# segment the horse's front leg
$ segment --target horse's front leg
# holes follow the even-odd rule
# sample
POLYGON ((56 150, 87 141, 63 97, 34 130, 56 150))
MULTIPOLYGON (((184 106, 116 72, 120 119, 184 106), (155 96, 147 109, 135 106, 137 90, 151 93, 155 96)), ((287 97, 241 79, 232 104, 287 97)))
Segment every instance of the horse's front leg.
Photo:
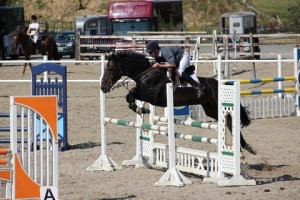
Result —
MULTIPOLYGON (((27 65, 28 64, 31 70, 32 70, 32 66, 31 63, 25 63, 24 62, 22 74, 21 73, 22 77, 25 73, 27 65)), ((30 59, 25 59, 28 60, 30 59)))
POLYGON ((23 76, 25 73, 26 68, 27 64, 28 63, 24 63, 22 73, 21 75, 23 76))
POLYGON ((24 75, 26 70, 27 64, 30 66, 30 70, 32 68, 31 63, 24 63, 23 68, 22 75, 21 73, 22 77, 24 75))
POLYGON ((150 113, 150 110, 148 108, 142 107, 138 107, 135 102, 138 96, 137 91, 139 89, 135 88, 132 88, 129 92, 127 96, 126 95, 126 100, 129 104, 129 108, 135 112, 136 113, 141 115, 142 114, 146 114, 150 113))

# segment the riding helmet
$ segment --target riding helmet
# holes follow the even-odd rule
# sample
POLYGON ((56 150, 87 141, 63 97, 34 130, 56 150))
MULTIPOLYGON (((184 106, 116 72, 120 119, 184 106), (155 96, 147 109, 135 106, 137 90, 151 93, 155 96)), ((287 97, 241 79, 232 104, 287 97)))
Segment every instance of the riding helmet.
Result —
POLYGON ((37 20, 37 16, 36 15, 32 15, 31 18, 33 20, 37 20))
POLYGON ((154 50, 157 49, 159 49, 160 48, 157 42, 153 41, 152 41, 148 43, 147 43, 146 47, 146 51, 149 53, 154 50))

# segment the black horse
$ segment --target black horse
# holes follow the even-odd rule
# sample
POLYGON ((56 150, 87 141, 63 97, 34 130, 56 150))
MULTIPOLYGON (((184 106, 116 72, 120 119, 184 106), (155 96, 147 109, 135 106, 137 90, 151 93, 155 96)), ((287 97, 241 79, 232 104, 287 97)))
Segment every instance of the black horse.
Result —
MULTIPOLYGON (((147 102, 155 106, 163 107, 167 107, 166 84, 167 83, 172 81, 167 76, 165 70, 158 68, 152 68, 151 64, 144 54, 137 53, 133 51, 121 51, 107 56, 107 62, 101 83, 101 90, 105 93, 109 92, 117 81, 123 76, 127 76, 136 82, 136 86, 130 89, 126 99, 129 104, 129 108, 135 112, 141 114, 150 112, 148 108, 140 108, 136 105, 135 100, 139 100, 147 102)), ((218 121, 218 81, 212 78, 197 77, 200 82, 205 85, 204 95, 199 98, 197 98, 194 88, 190 87, 174 87, 174 106, 195 105, 202 105, 206 115, 218 121)), ((251 122, 248 111, 241 105, 240 110, 241 115, 240 116, 242 126, 248 126, 251 122)), ((240 137, 241 147, 253 154, 257 152, 246 142, 241 133, 240 137)), ((230 116, 227 120, 228 123, 227 126, 231 132, 232 122, 230 116)))

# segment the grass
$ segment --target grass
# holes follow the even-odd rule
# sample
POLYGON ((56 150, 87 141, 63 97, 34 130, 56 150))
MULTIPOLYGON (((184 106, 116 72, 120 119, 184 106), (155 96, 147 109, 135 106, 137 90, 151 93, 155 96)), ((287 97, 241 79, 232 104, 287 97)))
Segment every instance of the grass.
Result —
POLYGON ((264 13, 271 16, 275 16, 277 14, 282 22, 284 23, 288 23, 292 21, 291 20, 292 17, 288 9, 296 5, 298 5, 297 4, 299 0, 290 0, 286 1, 282 0, 252 0, 252 3, 255 8, 264 13))

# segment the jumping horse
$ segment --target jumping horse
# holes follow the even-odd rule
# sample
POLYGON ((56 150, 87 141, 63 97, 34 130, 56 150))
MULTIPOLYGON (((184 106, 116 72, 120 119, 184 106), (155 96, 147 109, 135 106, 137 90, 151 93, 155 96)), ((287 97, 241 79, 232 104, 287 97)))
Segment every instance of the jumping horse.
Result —
MULTIPOLYGON (((39 53, 43 55, 47 55, 49 60, 59 60, 59 58, 57 46, 55 41, 53 37, 47 36, 42 36, 40 41, 37 42, 36 47, 39 53)), ((16 48, 18 44, 21 44, 25 58, 25 60, 30 60, 30 56, 35 54, 34 50, 35 50, 33 42, 30 37, 30 36, 25 33, 25 32, 21 30, 19 31, 14 32, 13 38, 14 38, 13 46, 14 50, 16 48)), ((24 63, 22 74, 23 75, 25 74, 26 66, 27 68, 27 63, 24 63)), ((30 70, 32 66, 29 62, 30 70)))
MULTIPOLYGON (((107 56, 107 61, 101 82, 101 90, 106 93, 119 86, 113 86, 122 76, 126 76, 135 81, 136 86, 129 90, 129 92, 126 97, 130 109, 139 114, 150 113, 149 109, 145 107, 140 108, 136 105, 135 100, 145 101, 155 106, 163 107, 167 107, 166 84, 167 83, 172 81, 167 76, 165 70, 158 68, 152 68, 148 58, 146 58, 144 54, 137 53, 133 51, 121 51, 107 56)), ((205 85, 204 94, 199 98, 197 98, 194 88, 190 87, 177 87, 174 91, 174 106, 195 105, 202 105, 206 115, 218 121, 218 81, 212 78, 198 77, 200 82, 205 85)), ((249 113, 244 106, 240 105, 240 118, 242 127, 250 125, 251 121, 249 113)), ((252 148, 250 144, 247 143, 240 132, 240 139, 241 147, 253 154, 256 154, 256 150, 252 148)), ((232 121, 229 116, 227 119, 227 126, 231 132, 232 126, 232 121)))

